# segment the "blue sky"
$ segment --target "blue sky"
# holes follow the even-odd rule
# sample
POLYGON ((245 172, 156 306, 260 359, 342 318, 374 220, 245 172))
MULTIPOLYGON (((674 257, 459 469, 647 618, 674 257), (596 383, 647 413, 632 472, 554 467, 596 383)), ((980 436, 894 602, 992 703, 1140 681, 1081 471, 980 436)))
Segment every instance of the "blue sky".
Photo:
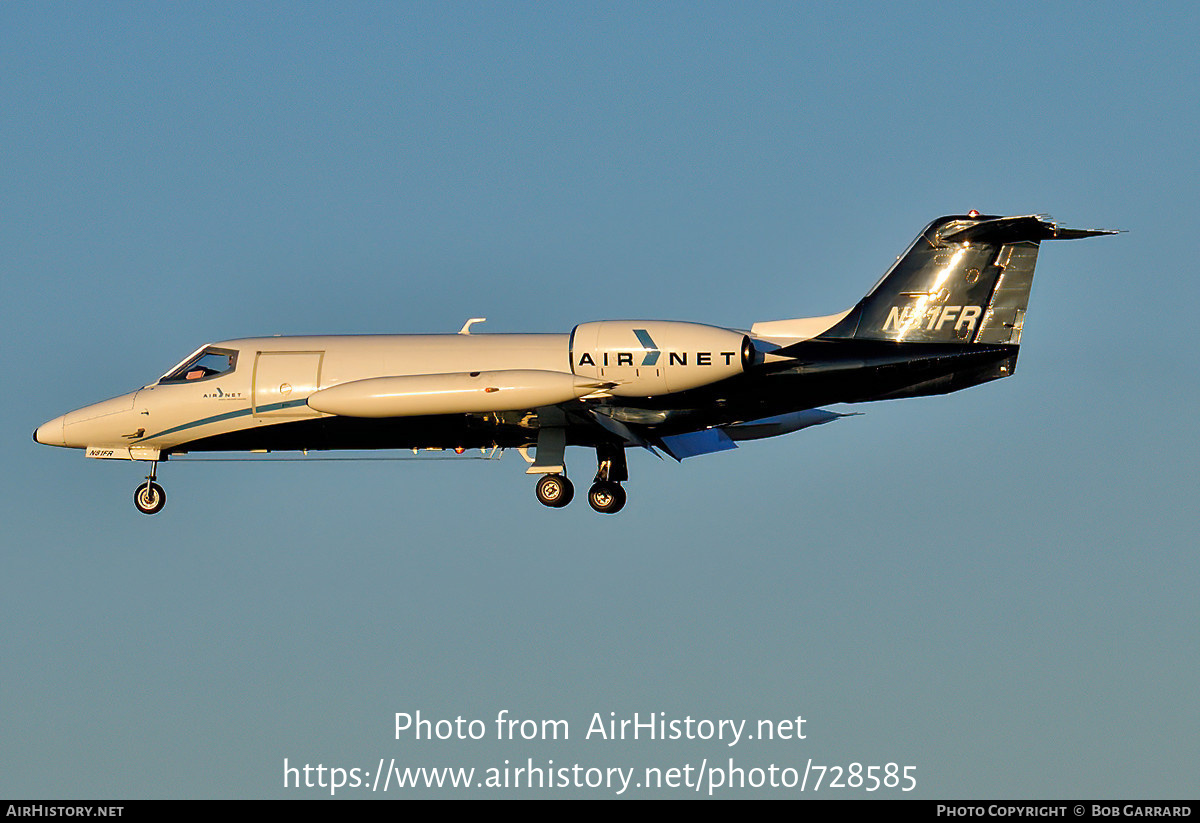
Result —
MULTIPOLYGON (((409 766, 491 766, 521 762, 662 768, 732 757, 742 766, 912 764, 920 797, 1196 797, 1200 748, 1197 516, 1195 200, 1200 14, 1191 4, 856 5, 824 8, 793 4, 146 4, 10 3, 0 6, 0 276, 3 564, 0 580, 0 795, 51 797, 306 797, 329 791, 283 788, 283 760, 374 770, 381 757, 409 766), (538 506, 518 456, 491 463, 166 464, 160 474, 171 500, 159 517, 139 516, 129 500, 141 470, 35 445, 28 434, 47 418, 149 382, 204 341, 273 333, 454 332, 468 316, 488 316, 487 331, 565 331, 586 319, 673 318, 748 328, 753 321, 833 313, 854 304, 930 218, 969 210, 1050 214, 1069 225, 1126 229, 1125 235, 1043 247, 1016 377, 945 397, 859 406, 864 416, 677 465, 631 454, 630 503, 618 518, 538 506), (805 741, 584 741, 591 716, 807 718, 805 741), (503 708, 516 717, 568 719, 572 739, 555 742, 395 740, 394 713, 490 720, 503 708)), ((482 793, 608 797, 607 789, 482 793)), ((568 465, 587 474, 592 455, 573 449, 568 465)))

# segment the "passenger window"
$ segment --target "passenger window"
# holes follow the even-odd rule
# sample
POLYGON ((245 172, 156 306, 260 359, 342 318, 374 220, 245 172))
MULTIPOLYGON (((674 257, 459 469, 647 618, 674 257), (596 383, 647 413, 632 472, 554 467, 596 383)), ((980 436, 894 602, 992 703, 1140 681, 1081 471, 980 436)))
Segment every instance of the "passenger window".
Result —
POLYGON ((194 381, 216 376, 230 372, 234 370, 237 355, 236 351, 213 348, 207 348, 159 381, 162 383, 185 382, 194 381))

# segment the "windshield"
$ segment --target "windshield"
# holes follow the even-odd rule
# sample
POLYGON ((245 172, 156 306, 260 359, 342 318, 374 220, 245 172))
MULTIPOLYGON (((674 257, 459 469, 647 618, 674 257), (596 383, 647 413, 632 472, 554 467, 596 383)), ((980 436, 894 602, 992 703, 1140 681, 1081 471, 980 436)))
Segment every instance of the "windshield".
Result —
POLYGON ((212 347, 206 347, 160 379, 159 383, 170 383, 195 381, 226 374, 233 371, 236 365, 237 351, 212 347))

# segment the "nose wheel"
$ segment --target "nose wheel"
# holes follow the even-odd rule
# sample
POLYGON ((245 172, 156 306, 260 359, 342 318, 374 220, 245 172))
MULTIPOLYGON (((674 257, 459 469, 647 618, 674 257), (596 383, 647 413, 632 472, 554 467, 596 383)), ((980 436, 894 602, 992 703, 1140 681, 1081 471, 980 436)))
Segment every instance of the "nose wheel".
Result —
POLYGON ((152 464, 150 473, 147 477, 145 482, 138 486, 133 495, 135 507, 143 514, 152 515, 162 510, 166 502, 166 494, 164 488, 155 482, 157 463, 152 464))
POLYGON ((543 505, 554 508, 564 507, 570 503, 574 495, 574 487, 570 480, 563 475, 557 474, 549 474, 542 477, 537 483, 535 489, 536 497, 543 505))

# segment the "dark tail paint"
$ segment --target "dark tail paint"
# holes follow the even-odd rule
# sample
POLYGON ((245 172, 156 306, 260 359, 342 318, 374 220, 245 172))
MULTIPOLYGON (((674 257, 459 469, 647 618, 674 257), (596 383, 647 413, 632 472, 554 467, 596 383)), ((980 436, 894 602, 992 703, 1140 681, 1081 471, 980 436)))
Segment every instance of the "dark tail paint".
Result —
POLYGON ((1071 239, 1116 233, 1103 230, 1064 229, 1037 216, 1002 217, 987 215, 944 216, 930 223, 881 280, 844 319, 819 337, 826 339, 850 339, 924 343, 991 344, 1019 344, 1040 242, 1049 239, 1071 239))

